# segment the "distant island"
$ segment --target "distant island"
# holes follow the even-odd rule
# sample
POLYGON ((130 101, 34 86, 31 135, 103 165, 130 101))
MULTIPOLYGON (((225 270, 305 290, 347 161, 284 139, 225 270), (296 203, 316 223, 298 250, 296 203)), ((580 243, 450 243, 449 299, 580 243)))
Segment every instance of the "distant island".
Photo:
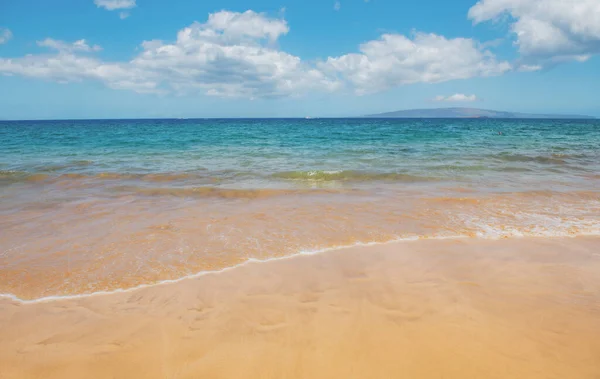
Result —
POLYGON ((415 109, 383 113, 363 116, 366 118, 502 118, 541 119, 594 119, 596 117, 580 115, 539 114, 520 113, 489 110, 473 108, 465 108, 455 107, 453 108, 415 109))

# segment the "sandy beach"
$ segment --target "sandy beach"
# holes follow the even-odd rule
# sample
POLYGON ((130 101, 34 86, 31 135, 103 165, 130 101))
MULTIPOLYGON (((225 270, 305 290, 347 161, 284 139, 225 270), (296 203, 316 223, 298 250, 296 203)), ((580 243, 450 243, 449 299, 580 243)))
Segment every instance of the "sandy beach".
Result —
POLYGON ((522 0, 418 1, 368 0, 292 1, 0 0, 0 379, 600 379, 600 101, 600 0, 522 0))
POLYGON ((121 293, 26 304, 0 298, 0 378, 422 378, 599 378, 600 370, 600 239, 594 237, 491 240, 468 239, 401 242, 336 250, 323 253, 248 264, 219 273, 121 293))

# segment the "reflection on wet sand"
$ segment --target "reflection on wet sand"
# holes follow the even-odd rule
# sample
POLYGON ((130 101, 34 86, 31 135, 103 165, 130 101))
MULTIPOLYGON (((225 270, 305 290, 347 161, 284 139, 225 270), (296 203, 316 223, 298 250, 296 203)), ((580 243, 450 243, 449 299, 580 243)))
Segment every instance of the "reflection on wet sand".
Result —
POLYGON ((118 294, 27 304, 0 298, 0 363, 2 379, 25 378, 275 378, 571 378, 590 379, 600 377, 600 259, 598 238, 534 238, 493 241, 477 240, 417 241, 353 248, 263 263, 252 263, 222 273, 118 294))
POLYGON ((53 184, 33 188, 33 194, 23 190, 9 194, 12 201, 0 203, 0 247, 0 275, 0 293, 12 294, 24 299, 117 290, 234 266, 251 259, 266 259, 359 244, 411 239, 470 238, 491 239, 528 236, 549 237, 600 234, 600 193, 593 191, 535 191, 507 193, 470 192, 463 188, 394 189, 293 189, 271 188, 255 189, 215 187, 161 187, 137 185, 112 187, 82 184, 78 179, 69 179, 61 185, 53 184))

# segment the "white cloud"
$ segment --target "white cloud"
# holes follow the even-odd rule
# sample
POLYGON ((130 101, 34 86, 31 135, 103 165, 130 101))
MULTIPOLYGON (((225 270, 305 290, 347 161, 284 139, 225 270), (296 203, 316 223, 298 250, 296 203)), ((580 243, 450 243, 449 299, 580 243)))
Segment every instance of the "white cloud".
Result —
MULTIPOLYGON (((57 51, 49 54, 28 55, 18 58, 0 58, 0 74, 26 76, 64 82, 87 80, 97 80, 112 88, 132 90, 142 92, 186 94, 195 92, 224 97, 266 98, 298 95, 312 91, 334 91, 343 87, 359 94, 371 93, 414 83, 435 83, 452 80, 500 75, 513 69, 512 64, 498 59, 488 49, 488 45, 466 38, 448 38, 439 35, 415 32, 410 37, 398 34, 384 34, 380 38, 360 45, 359 52, 328 58, 323 61, 309 62, 277 48, 279 39, 290 31, 281 11, 280 17, 269 17, 264 14, 248 11, 242 13, 222 11, 210 15, 204 23, 197 22, 179 31, 174 41, 153 40, 141 42, 139 53, 128 61, 112 62, 103 61, 88 54, 102 49, 83 40, 70 43, 52 39, 41 40, 37 44, 57 51)), ((535 62, 518 62, 514 69, 524 71, 535 71, 543 68, 535 62)), ((578 59, 585 59, 589 55, 581 54, 578 59)))
POLYGON ((206 24, 196 23, 179 31, 176 42, 168 44, 158 41, 147 41, 142 44, 144 51, 130 63, 137 67, 167 76, 170 88, 178 92, 201 90, 210 95, 220 96, 271 97, 291 95, 313 89, 334 89, 337 84, 327 78, 319 71, 302 62, 300 58, 278 50, 272 46, 280 36, 287 34, 289 29, 284 19, 269 19, 264 15, 249 11, 242 13, 224 11, 210 15, 206 24))
POLYGON ((530 72, 542 70, 544 68, 540 65, 533 65, 523 64, 518 67, 518 69, 519 71, 524 72, 530 72))
POLYGON ((508 62, 496 60, 495 56, 471 39, 459 38, 449 39, 435 34, 415 33, 412 39, 398 34, 385 34, 380 39, 361 44, 359 53, 344 55, 340 57, 329 58, 318 66, 325 72, 337 75, 353 86, 358 94, 376 92, 402 85, 421 82, 434 83, 457 79, 464 79, 474 77, 500 75, 510 70, 511 66, 508 62))
POLYGON ((47 39, 41 41, 37 41, 37 45, 41 47, 45 47, 63 52, 90 52, 99 51, 103 48, 97 45, 89 46, 84 39, 78 40, 72 43, 68 43, 60 40, 56 40, 49 38, 45 38, 47 39))
POLYGON ((11 31, 7 28, 0 28, 0 44, 3 44, 9 41, 12 37, 13 36, 11 31))
POLYGON ((516 37, 516 44, 524 62, 522 66, 526 71, 541 64, 545 65, 568 60, 585 60, 592 54, 600 54, 600 0, 481 0, 469 10, 469 18, 478 23, 487 21, 508 20, 511 24, 511 30, 516 37), (511 18, 502 18, 507 14, 511 18))
POLYGON ((149 92, 158 93, 157 84, 148 73, 125 64, 111 63, 106 63, 90 57, 77 55, 71 50, 63 50, 56 54, 48 55, 28 55, 22 58, 12 59, 0 59, 0 72, 9 75, 20 75, 28 77, 50 80, 61 83, 76 82, 84 80, 98 80, 115 89, 127 89, 139 92, 149 92))
POLYGON ((474 95, 468 95, 457 93, 449 96, 444 96, 440 95, 435 97, 432 101, 441 102, 473 102, 478 101, 478 98, 474 95))
POLYGON ((125 19, 129 17, 130 16, 129 12, 120 12, 119 14, 119 18, 121 19, 125 19))
POLYGON ((247 37, 260 39, 267 38, 274 42, 281 36, 286 34, 290 31, 287 22, 283 19, 270 19, 263 14, 257 13, 250 10, 243 13, 224 11, 210 14, 207 23, 203 24, 195 23, 190 27, 180 31, 178 37, 189 40, 184 34, 191 34, 196 33, 197 39, 206 39, 215 40, 219 39, 226 43, 228 42, 239 41, 247 37))
POLYGON ((169 43, 155 40, 142 42, 142 52, 128 62, 111 63, 80 55, 80 53, 99 50, 97 46, 90 47, 83 39, 72 44, 50 39, 39 42, 40 45, 58 50, 57 54, 45 55, 33 55, 12 59, 0 59, 0 73, 15 74, 64 82, 92 79, 102 81, 111 88, 128 89, 140 92, 173 92, 183 94, 193 92, 202 92, 209 95, 232 97, 274 97, 295 95, 312 90, 332 90, 338 87, 337 82, 326 77, 323 73, 303 62, 300 58, 274 48, 278 38, 290 31, 284 19, 275 19, 250 11, 243 13, 223 11, 210 15, 206 23, 195 23, 179 31, 176 41, 169 43))
POLYGON ((335 11, 339 11, 341 8, 341 2, 339 1, 335 1, 334 5, 334 9, 335 11))
POLYGON ((136 7, 136 0, 94 0, 94 3, 99 7, 105 8, 110 11, 114 10, 123 9, 130 9, 136 7))

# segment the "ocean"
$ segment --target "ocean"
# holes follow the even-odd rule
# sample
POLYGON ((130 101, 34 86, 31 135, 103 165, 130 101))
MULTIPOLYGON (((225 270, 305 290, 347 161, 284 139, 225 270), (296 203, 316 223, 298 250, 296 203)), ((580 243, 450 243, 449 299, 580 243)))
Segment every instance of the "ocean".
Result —
POLYGON ((232 267, 250 260, 266 260, 340 247, 407 239, 556 237, 600 234, 600 120, 392 119, 265 119, 189 120, 122 120, 0 121, 0 293, 26 300, 120 290, 232 267))

